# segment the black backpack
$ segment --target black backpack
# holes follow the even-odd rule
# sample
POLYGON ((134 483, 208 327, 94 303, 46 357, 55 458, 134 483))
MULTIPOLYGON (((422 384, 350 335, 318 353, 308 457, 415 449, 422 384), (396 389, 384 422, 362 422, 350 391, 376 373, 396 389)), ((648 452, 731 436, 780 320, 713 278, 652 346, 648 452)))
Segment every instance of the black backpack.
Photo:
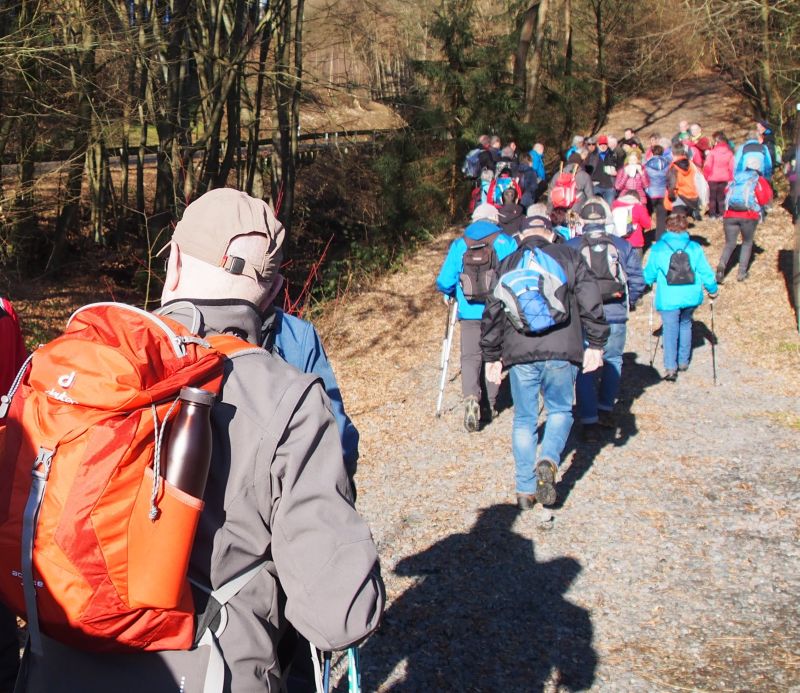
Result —
POLYGON ((498 261, 493 244, 500 232, 499 231, 479 240, 464 237, 467 247, 463 257, 463 266, 459 279, 464 296, 468 302, 484 302, 492 292, 496 283, 498 261))
POLYGON ((686 253, 686 249, 690 241, 688 240, 682 248, 674 249, 665 239, 665 243, 672 252, 670 257, 668 270, 665 276, 668 285, 690 285, 695 283, 695 274, 690 262, 688 253, 686 253))
POLYGON ((589 267, 599 286, 603 303, 608 303, 622 300, 625 296, 627 280, 624 270, 620 261, 619 252, 610 237, 605 234, 587 234, 582 236, 580 253, 584 261, 589 267))

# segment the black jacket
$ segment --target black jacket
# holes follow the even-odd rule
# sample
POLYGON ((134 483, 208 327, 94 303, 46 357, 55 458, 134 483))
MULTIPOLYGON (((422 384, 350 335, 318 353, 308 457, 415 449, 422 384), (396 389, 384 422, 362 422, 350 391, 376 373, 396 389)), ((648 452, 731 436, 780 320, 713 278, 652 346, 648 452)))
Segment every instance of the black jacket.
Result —
POLYGON ((498 277, 520 264, 525 248, 538 247, 559 262, 567 274, 570 317, 568 321, 542 334, 529 336, 517 331, 505 315, 502 302, 492 296, 487 300, 482 319, 480 345, 485 363, 501 360, 505 366, 549 360, 567 360, 577 364, 582 364, 584 348, 584 333, 590 347, 603 348, 608 337, 609 328, 605 319, 599 287, 577 251, 568 245, 550 243, 538 235, 532 235, 521 240, 519 248, 499 264, 498 277))

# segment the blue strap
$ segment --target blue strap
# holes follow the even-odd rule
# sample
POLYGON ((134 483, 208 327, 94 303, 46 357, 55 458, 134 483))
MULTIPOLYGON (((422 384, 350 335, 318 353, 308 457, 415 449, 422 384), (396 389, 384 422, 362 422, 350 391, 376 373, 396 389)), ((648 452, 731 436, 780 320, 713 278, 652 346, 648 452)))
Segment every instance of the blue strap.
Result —
POLYGON ((38 616, 36 589, 33 572, 33 552, 39 513, 51 467, 54 451, 40 447, 37 457, 33 464, 32 473, 33 480, 24 512, 23 521, 21 557, 23 586, 28 626, 30 649, 33 654, 41 656, 43 652, 38 616))

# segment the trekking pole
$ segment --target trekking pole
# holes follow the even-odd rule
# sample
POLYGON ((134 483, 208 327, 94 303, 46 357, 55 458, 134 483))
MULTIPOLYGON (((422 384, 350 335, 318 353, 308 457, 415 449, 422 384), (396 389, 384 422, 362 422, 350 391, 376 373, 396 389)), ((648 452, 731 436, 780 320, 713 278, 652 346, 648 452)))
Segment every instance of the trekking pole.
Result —
POLYGON ((653 367, 661 335, 658 335, 655 342, 655 348, 652 347, 653 328, 654 297, 651 291, 651 297, 649 319, 649 330, 650 338, 649 336, 650 350, 650 367, 653 367))
POLYGON ((715 348, 716 340, 714 321, 714 301, 710 299, 709 306, 710 304, 711 328, 711 343, 712 365, 713 383, 715 387, 717 383, 716 362, 715 348))
POLYGON ((348 649, 348 673, 349 693, 361 693, 360 653, 358 647, 352 647, 348 649))
POLYGON ((439 418, 441 414, 444 389, 446 383, 448 366, 454 328, 457 313, 456 310, 457 303, 450 297, 449 304, 449 309, 445 335, 442 342, 442 350, 440 362, 440 367, 441 371, 437 401, 436 406, 436 417, 439 418))
POLYGON ((331 660, 332 654, 330 651, 323 652, 323 662, 324 660, 323 670, 322 687, 323 693, 329 693, 330 689, 331 660))

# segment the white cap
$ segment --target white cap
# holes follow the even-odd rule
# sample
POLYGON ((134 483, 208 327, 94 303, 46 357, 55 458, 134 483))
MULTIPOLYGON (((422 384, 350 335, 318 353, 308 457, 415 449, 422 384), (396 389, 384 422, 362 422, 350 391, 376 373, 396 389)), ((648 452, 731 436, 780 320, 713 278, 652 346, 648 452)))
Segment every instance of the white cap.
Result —
POLYGON ((476 206, 472 214, 472 221, 487 220, 496 223, 499 221, 499 214, 498 210, 494 205, 487 203, 483 203, 476 206))

